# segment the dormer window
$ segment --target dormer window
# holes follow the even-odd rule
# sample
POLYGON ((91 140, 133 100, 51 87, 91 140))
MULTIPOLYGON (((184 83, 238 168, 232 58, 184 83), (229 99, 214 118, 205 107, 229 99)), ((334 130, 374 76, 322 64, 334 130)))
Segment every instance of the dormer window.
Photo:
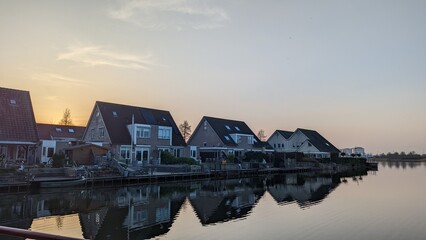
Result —
POLYGON ((113 111, 112 114, 115 118, 116 117, 118 116, 117 112, 113 111))
POLYGON ((228 136, 224 136, 227 141, 230 141, 230 138, 228 136))
POLYGON ((237 131, 241 131, 239 127, 235 126, 235 128, 237 131))
POLYGON ((227 130, 231 130, 231 128, 227 125, 225 125, 225 126, 227 130))
POLYGON ((70 132, 68 133, 74 133, 75 131, 75 130, 71 128, 67 130, 70 132))
POLYGON ((62 132, 62 130, 63 129, 59 128, 54 129, 57 131, 55 132, 62 132))
POLYGON ((11 105, 16 105, 16 100, 14 99, 10 99, 10 101, 9 101, 11 105))

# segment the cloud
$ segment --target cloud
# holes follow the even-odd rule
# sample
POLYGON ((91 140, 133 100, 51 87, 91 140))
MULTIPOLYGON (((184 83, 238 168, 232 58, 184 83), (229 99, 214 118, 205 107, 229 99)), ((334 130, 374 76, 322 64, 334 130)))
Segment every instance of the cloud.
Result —
POLYGON ((152 66, 156 65, 153 60, 151 55, 149 54, 145 56, 140 56, 129 54, 115 52, 103 46, 87 45, 88 46, 76 46, 68 47, 68 51, 64 53, 59 54, 57 58, 59 60, 66 60, 83 63, 89 66, 111 66, 121 68, 137 69, 150 70, 152 66))
POLYGON ((49 84, 60 84, 65 83, 68 85, 87 86, 90 84, 86 81, 69 77, 54 73, 37 73, 30 76, 33 80, 45 82, 49 84))
POLYGON ((109 9, 108 14, 111 18, 135 24, 141 27, 151 29, 162 29, 160 30, 170 29, 181 30, 187 28, 199 30, 206 29, 211 29, 223 27, 225 22, 229 20, 227 13, 223 9, 216 7, 208 6, 206 1, 184 0, 128 0, 115 9, 109 9))

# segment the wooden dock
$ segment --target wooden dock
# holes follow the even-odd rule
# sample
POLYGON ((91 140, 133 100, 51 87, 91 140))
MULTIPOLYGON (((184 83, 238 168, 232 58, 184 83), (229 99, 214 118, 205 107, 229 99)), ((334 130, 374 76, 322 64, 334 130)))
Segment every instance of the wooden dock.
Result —
MULTIPOLYGON (((248 177, 276 174, 295 173, 312 171, 312 168, 294 168, 290 169, 280 168, 268 168, 264 169, 255 169, 233 170, 219 170, 207 172, 195 172, 173 173, 158 173, 145 175, 127 176, 129 177, 120 176, 100 177, 88 178, 84 186, 85 187, 121 186, 132 185, 149 184, 165 182, 172 182, 191 181, 205 179, 222 179, 248 177)), ((33 181, 36 183, 25 182, 21 182, 4 184, 0 184, 0 192, 25 192, 34 189, 40 188, 39 181, 33 181)), ((53 179, 45 178, 45 180, 51 180, 53 179)), ((60 178, 56 177, 54 178, 57 180, 60 178)))

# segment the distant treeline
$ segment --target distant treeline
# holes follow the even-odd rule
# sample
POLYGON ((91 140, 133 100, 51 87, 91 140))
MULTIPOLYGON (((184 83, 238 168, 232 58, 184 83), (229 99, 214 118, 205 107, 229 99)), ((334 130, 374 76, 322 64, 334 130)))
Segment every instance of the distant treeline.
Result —
POLYGON ((406 153, 403 151, 399 153, 397 152, 392 153, 390 152, 386 154, 383 153, 379 155, 377 155, 374 157, 393 159, 419 159, 426 158, 426 154, 419 154, 414 151, 408 152, 410 153, 406 153))

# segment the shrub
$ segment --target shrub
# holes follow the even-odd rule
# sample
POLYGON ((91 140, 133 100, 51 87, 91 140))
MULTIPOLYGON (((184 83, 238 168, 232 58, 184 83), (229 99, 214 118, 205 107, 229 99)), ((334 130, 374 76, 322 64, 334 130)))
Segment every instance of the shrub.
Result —
POLYGON ((262 162, 264 158, 265 160, 269 159, 269 158, 268 154, 262 152, 258 152, 250 151, 245 153, 245 161, 252 162, 262 162))
POLYGON ((167 152, 162 152, 161 157, 161 164, 170 165, 176 164, 178 165, 183 164, 194 165, 198 165, 197 161, 194 160, 194 159, 187 157, 182 157, 178 158, 174 157, 171 153, 167 152))
POLYGON ((53 154, 52 159, 52 167, 54 168, 58 168, 63 167, 65 158, 65 155, 63 154, 53 154))

